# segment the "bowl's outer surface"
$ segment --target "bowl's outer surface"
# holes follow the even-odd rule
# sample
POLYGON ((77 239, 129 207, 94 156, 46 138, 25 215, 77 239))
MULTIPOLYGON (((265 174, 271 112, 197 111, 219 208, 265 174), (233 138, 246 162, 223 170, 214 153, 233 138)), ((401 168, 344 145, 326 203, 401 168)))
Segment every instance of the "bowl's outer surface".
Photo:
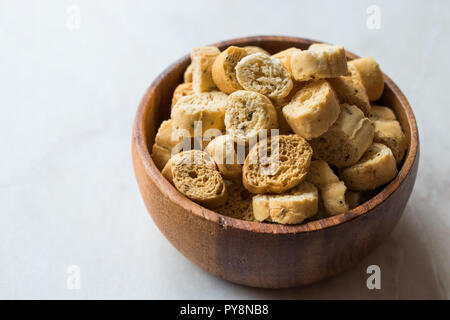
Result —
MULTIPOLYGON (((149 154, 158 127, 162 120, 168 118, 172 93, 177 84, 181 83, 184 70, 190 62, 187 55, 165 70, 149 87, 138 109, 133 130, 132 151, 135 172, 145 204, 156 225, 166 237, 182 254, 205 270, 224 279, 248 286, 272 288, 292 287, 312 283, 341 272, 358 262, 386 238, 398 221, 411 194, 418 168, 419 150, 417 127, 413 113, 405 97, 395 84, 386 76, 386 87, 380 102, 393 108, 399 118, 410 144, 404 163, 397 177, 373 198, 356 208, 344 214, 302 225, 288 226, 244 221, 226 217, 195 204, 177 191, 158 171, 149 154)), ((235 39, 217 44, 221 49, 230 45, 258 45, 272 53, 294 46, 305 50, 313 41, 299 38, 272 36, 255 37, 235 39)), ((348 57, 352 59, 358 57, 348 52, 348 57)))

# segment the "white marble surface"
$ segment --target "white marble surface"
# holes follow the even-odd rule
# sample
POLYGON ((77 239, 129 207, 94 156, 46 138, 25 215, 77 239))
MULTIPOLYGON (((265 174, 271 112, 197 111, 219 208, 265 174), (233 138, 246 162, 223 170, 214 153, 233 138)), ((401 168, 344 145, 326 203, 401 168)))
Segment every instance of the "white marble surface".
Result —
POLYGON ((450 76, 448 1, 324 1, 284 1, 276 8, 273 1, 109 1, 2 1, 0 5, 0 215, 0 298, 57 298, 68 299, 91 298, 339 298, 450 298, 450 168, 448 80, 450 76), (285 290, 258 290, 231 284, 207 274, 181 256, 160 233, 146 212, 135 181, 130 154, 131 125, 137 105, 147 86, 167 65, 186 53, 193 47, 235 37, 259 34, 280 34, 307 37, 340 44, 361 55, 373 55, 409 98, 418 120, 422 150, 417 183, 405 213, 392 235, 368 257, 351 270, 336 277, 308 287, 285 290), (366 287, 366 267, 372 264, 381 265, 382 290, 370 292, 366 287), (373 30, 366 28, 367 6, 377 4, 381 11, 381 29, 373 30), (81 289, 67 289, 67 267, 78 265, 81 272, 81 289), (71 4, 80 10, 80 29, 71 28, 70 20, 71 4))

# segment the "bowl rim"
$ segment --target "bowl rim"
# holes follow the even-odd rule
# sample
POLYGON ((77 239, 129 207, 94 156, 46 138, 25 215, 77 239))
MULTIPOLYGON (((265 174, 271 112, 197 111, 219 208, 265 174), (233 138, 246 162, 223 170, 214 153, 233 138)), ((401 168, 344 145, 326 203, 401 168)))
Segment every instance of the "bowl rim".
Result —
MULTIPOLYGON (((251 232, 274 234, 293 234, 318 231, 337 226, 362 216, 381 204, 397 190, 409 174, 417 157, 418 145, 418 131, 415 116, 406 97, 390 77, 383 73, 385 81, 385 86, 389 87, 400 102, 405 112, 411 136, 409 147, 402 166, 395 178, 374 196, 357 207, 342 214, 302 224, 293 225, 271 224, 259 222, 247 221, 226 216, 197 204, 182 194, 166 179, 162 175, 151 158, 144 134, 144 114, 149 101, 156 88, 172 69, 180 64, 185 63, 191 58, 186 55, 170 65, 162 72, 156 78, 147 89, 139 104, 134 121, 132 142, 135 146, 138 155, 149 178, 153 180, 156 187, 171 201, 199 217, 218 224, 223 228, 231 228, 251 232)), ((250 45, 256 45, 260 42, 268 41, 291 42, 303 43, 307 45, 321 42, 305 38, 286 36, 277 36, 264 35, 258 36, 236 38, 212 44, 210 44, 221 48, 233 45, 241 46, 250 45)), ((346 50, 347 57, 355 59, 360 57, 346 50)))

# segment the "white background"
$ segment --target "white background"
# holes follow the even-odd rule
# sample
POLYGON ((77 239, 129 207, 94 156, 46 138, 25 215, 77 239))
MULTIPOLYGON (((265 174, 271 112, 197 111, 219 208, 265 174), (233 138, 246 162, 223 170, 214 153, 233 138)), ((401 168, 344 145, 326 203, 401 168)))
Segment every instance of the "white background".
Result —
POLYGON ((450 298, 450 219, 448 208, 450 203, 449 78, 449 1, 211 1, 60 1, 0 1, 0 298, 57 298, 68 299, 91 298, 194 298, 450 298), (138 103, 148 85, 170 63, 189 52, 191 48, 235 37, 262 34, 301 36, 342 45, 361 56, 372 55, 406 94, 416 114, 420 128, 421 156, 419 172, 415 188, 403 217, 390 237, 369 256, 352 269, 336 277, 308 287, 284 290, 259 290, 231 284, 208 274, 189 262, 170 245, 148 216, 139 193, 132 168, 130 146, 132 122, 138 103), (382 290, 370 292, 366 287, 366 267, 372 264, 381 266, 382 290), (381 27, 378 31, 367 28, 367 7, 373 3, 381 9, 381 27), (67 288, 67 267, 77 264, 81 271, 81 289, 72 291, 67 288), (73 30, 68 10, 74 4, 80 11, 80 28, 73 30))

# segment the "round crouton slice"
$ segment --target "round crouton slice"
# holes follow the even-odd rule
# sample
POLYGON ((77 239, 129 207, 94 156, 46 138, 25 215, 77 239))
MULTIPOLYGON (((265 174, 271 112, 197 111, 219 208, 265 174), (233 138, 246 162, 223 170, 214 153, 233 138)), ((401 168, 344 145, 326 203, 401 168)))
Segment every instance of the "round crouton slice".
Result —
POLYGON ((290 74, 286 67, 277 59, 260 53, 255 53, 245 57, 236 65, 236 75, 239 82, 242 87, 247 90, 254 91, 267 96, 270 98, 282 98, 288 95, 293 86, 290 74))
POLYGON ((294 187, 304 180, 308 172, 312 156, 312 149, 306 140, 300 136, 296 135, 281 135, 279 136, 273 136, 269 139, 263 140, 257 143, 250 151, 246 158, 243 168, 243 184, 250 192, 259 194, 264 193, 281 193, 294 187))
POLYGON ((269 52, 268 52, 260 47, 256 46, 246 46, 242 48, 247 51, 247 53, 248 55, 256 53, 260 53, 263 54, 268 55, 270 56, 269 52))
POLYGON ((397 120, 396 116, 393 110, 390 108, 383 106, 377 105, 373 105, 371 111, 369 118, 373 121, 382 120, 397 120))
POLYGON ((308 48, 308 50, 316 50, 327 47, 328 46, 332 46, 331 44, 323 43, 315 43, 311 44, 308 48))
POLYGON ((374 130, 372 122, 364 116, 363 112, 356 106, 344 104, 341 112, 337 120, 329 129, 329 130, 319 137, 311 140, 310 143, 314 151, 314 155, 317 159, 321 159, 339 168, 351 166, 358 161, 373 142, 374 130))
POLYGON ((218 91, 199 93, 183 97, 176 103, 171 112, 173 130, 180 136, 188 136, 203 135, 208 129, 215 129, 221 131, 224 129, 225 106, 227 95, 218 91), (201 125, 201 131, 199 129, 201 125))
POLYGON ((209 153, 214 160, 217 166, 219 171, 225 179, 234 180, 239 179, 242 174, 242 165, 238 163, 238 158, 233 137, 229 135, 222 135, 212 140, 207 146, 205 150, 208 154, 209 153))
POLYGON ((193 75, 193 69, 192 62, 186 69, 184 73, 184 82, 187 83, 192 83, 193 75))
POLYGON ((317 186, 320 191, 320 196, 325 214, 325 216, 331 216, 347 212, 349 207, 345 199, 346 187, 344 183, 337 177, 326 162, 322 160, 315 160, 311 162, 309 173, 307 176, 307 180, 317 186))
POLYGON ((318 200, 319 198, 317 188, 312 184, 307 182, 303 182, 292 189, 283 194, 269 195, 254 195, 252 201, 253 213, 257 221, 263 221, 268 220, 282 224, 298 224, 315 215, 318 211, 318 200))
POLYGON ((324 46, 319 46, 306 50, 293 52, 291 56, 291 70, 294 80, 301 81, 315 80, 335 77, 348 74, 347 63, 344 47, 340 46, 322 45, 324 46))
POLYGON ((288 104, 299 90, 309 83, 307 82, 300 82, 294 81, 293 89, 291 91, 287 96, 279 99, 271 99, 272 102, 276 110, 279 127, 280 134, 289 134, 294 132, 288 123, 283 113, 282 108, 288 104))
POLYGON ((248 221, 255 221, 252 208, 252 196, 250 192, 244 188, 242 184, 237 182, 229 183, 231 182, 226 181, 228 197, 227 201, 221 206, 215 208, 215 211, 219 213, 233 218, 240 219, 248 221))
POLYGON ((374 125, 375 132, 374 133, 374 142, 382 143, 390 148, 393 153, 397 163, 400 164, 406 152, 408 143, 400 124, 396 119, 396 117, 392 109, 382 106, 373 106, 372 111, 369 118, 371 119, 374 125))
POLYGON ((194 91, 198 93, 210 91, 215 90, 216 86, 213 80, 212 75, 212 67, 215 60, 220 54, 220 50, 216 47, 210 46, 205 47, 200 47, 191 49, 192 73, 192 79, 193 87, 194 91))
POLYGON ((339 102, 354 105, 361 109, 366 117, 368 117, 371 111, 371 107, 368 96, 365 88, 359 78, 355 76, 339 76, 339 77, 327 79, 333 88, 337 95, 339 102))
POLYGON ((323 203, 324 208, 327 216, 332 216, 344 213, 348 211, 349 207, 345 197, 346 191, 347 189, 345 183, 341 181, 329 184, 321 188, 320 193, 323 203))
POLYGON ((367 190, 372 190, 392 180, 397 174, 397 168, 394 156, 391 150, 385 145, 378 143, 373 143, 357 163, 347 168, 340 170, 340 175, 349 189, 358 191, 367 190))
POLYGON ((228 134, 238 143, 243 144, 247 144, 252 141, 256 142, 257 136, 262 132, 268 130, 278 128, 277 113, 271 101, 265 96, 256 92, 251 91, 239 90, 229 95, 226 102, 225 113, 225 126, 228 134))
POLYGON ((320 189, 327 185, 339 182, 339 179, 334 173, 326 162, 322 160, 313 160, 310 165, 309 172, 307 176, 307 180, 315 185, 320 189))
POLYGON ((283 107, 283 113, 289 125, 294 132, 308 140, 319 136, 326 132, 329 128, 337 119, 341 109, 334 91, 328 82, 324 80, 320 80, 311 83, 301 88, 287 105, 283 107))
POLYGON ((358 75, 362 83, 366 90, 368 97, 370 101, 374 101, 378 100, 381 96, 383 92, 384 88, 384 77, 382 72, 377 62, 371 57, 366 57, 353 60, 348 62, 348 67, 351 73, 358 75))
POLYGON ((205 152, 198 150, 190 150, 181 152, 173 156, 166 165, 163 171, 165 174, 178 190, 192 200, 209 207, 217 207, 223 205, 227 199, 227 192, 225 182, 217 169, 214 160, 205 152))
POLYGON ((244 57, 248 55, 247 51, 245 49, 233 46, 230 46, 219 55, 214 62, 212 69, 212 76, 214 81, 216 85, 221 91, 225 93, 230 94, 238 90, 243 90, 236 77, 236 72, 235 68, 239 61, 244 57))
POLYGON ((171 109, 172 109, 174 105, 178 102, 178 100, 186 96, 189 96, 194 94, 192 83, 182 83, 175 88, 172 98, 171 109))
POLYGON ((292 75, 291 64, 291 57, 293 53, 293 52, 300 51, 302 50, 294 47, 292 47, 285 50, 279 52, 271 56, 274 58, 279 59, 288 70, 292 75))
POLYGON ((383 144, 390 148, 396 160, 396 164, 400 164, 406 152, 407 148, 407 142, 405 134, 403 132, 399 122, 395 120, 384 121, 379 120, 373 121, 374 127, 374 142, 382 143, 383 144))
MULTIPOLYGON (((155 142, 152 148, 152 152, 151 154, 152 158, 159 170, 163 169, 167 162, 171 157, 172 153, 176 153, 182 150, 183 144, 183 138, 173 133, 172 126, 172 120, 170 119, 162 122, 159 128, 155 138, 155 142)), ((191 143, 188 140, 187 143, 191 143)))

